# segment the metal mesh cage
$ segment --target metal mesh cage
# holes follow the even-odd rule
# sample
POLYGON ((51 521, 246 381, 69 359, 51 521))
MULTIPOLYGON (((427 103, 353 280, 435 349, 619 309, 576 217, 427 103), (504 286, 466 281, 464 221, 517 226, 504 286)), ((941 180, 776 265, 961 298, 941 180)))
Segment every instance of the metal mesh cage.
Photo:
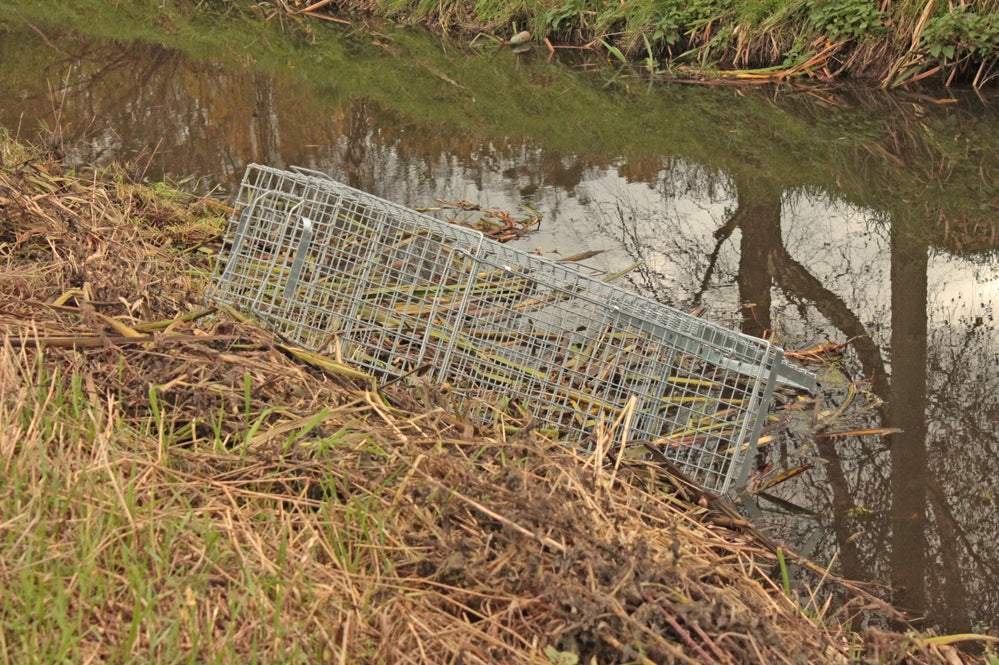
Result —
POLYGON ((784 362, 781 350, 762 340, 733 332, 586 275, 571 267, 485 239, 479 232, 452 225, 354 189, 307 169, 284 171, 251 164, 240 188, 219 268, 210 288, 209 296, 247 311, 304 347, 334 353, 378 375, 397 377, 419 367, 428 381, 448 384, 467 414, 486 424, 510 416, 535 418, 544 434, 589 450, 598 422, 611 423, 629 409, 631 438, 650 442, 702 486, 723 493, 736 481, 759 436, 775 382, 781 378, 800 387, 814 388, 814 378, 784 362))

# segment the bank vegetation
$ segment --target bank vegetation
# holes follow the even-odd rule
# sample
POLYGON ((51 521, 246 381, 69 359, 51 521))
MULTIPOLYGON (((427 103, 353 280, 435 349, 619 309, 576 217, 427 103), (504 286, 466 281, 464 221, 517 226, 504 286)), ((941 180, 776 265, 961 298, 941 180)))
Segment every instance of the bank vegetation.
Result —
MULTIPOLYGON (((503 44, 521 46, 521 39, 547 49, 586 48, 606 53, 609 57, 641 66, 652 73, 679 79, 767 82, 806 78, 822 81, 861 79, 889 89, 925 80, 982 87, 994 83, 999 75, 999 4, 996 0, 939 1, 927 0, 541 0, 535 2, 496 0, 365 0, 359 4, 326 0, 279 0, 252 5, 267 14, 303 14, 328 19, 352 21, 370 16, 421 25, 481 46, 503 44)), ((213 3, 223 11, 232 11, 231 0, 213 3)))

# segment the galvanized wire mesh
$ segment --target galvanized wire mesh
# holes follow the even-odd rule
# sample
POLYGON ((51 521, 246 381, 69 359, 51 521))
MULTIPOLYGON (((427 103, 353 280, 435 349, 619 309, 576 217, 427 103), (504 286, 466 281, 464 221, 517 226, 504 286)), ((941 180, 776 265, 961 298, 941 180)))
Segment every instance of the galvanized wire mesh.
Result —
POLYGON ((532 416, 546 434, 589 450, 598 424, 627 420, 631 439, 649 441, 702 486, 723 493, 736 481, 759 436, 775 382, 781 377, 808 388, 812 377, 785 364, 780 348, 688 315, 555 262, 485 239, 480 233, 443 222, 305 170, 284 171, 251 164, 238 195, 220 268, 211 285, 210 297, 248 311, 303 347, 331 352, 380 376, 399 377, 419 367, 425 380, 448 385, 468 415, 486 424, 532 416))

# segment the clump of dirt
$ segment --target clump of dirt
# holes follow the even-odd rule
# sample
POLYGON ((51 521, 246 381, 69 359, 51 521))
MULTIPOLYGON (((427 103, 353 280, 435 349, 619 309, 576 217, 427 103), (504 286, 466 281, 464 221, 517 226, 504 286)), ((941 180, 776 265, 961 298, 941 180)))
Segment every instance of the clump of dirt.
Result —
MULTIPOLYGON (((784 592, 776 550, 718 498, 701 492, 664 464, 613 457, 614 432, 597 433, 602 453, 583 458, 535 433, 528 422, 512 429, 486 430, 464 420, 435 386, 380 386, 301 356, 259 327, 216 311, 202 300, 225 207, 212 201, 167 197, 128 181, 120 170, 71 175, 44 157, 17 155, 8 141, 0 165, 0 252, 1 412, 14 414, 38 373, 78 388, 93 404, 106 404, 130 436, 116 443, 114 469, 142 468, 127 481, 154 506, 157 498, 182 496, 229 539, 215 546, 232 550, 201 570, 206 551, 197 538, 175 537, 170 577, 203 575, 186 589, 209 589, 197 604, 215 625, 238 612, 233 597, 261 593, 256 585, 239 586, 248 577, 282 575, 281 621, 295 627, 285 637, 329 662, 554 663, 951 663, 968 661, 962 653, 912 634, 850 632, 849 623, 862 611, 889 611, 861 588, 827 574, 805 607, 784 592), (824 599, 845 590, 853 601, 830 609, 824 599)), ((289 645, 274 639, 273 598, 259 598, 260 611, 239 632, 212 630, 188 642, 207 659, 223 651, 276 660, 289 645)), ((82 597, 74 600, 103 631, 92 647, 95 661, 109 660, 129 628, 119 606, 82 597)), ((165 596, 155 614, 190 611, 191 599, 165 596)), ((79 466, 94 465, 96 456, 81 448, 79 466)), ((130 583, 109 574, 108 587, 130 583)))

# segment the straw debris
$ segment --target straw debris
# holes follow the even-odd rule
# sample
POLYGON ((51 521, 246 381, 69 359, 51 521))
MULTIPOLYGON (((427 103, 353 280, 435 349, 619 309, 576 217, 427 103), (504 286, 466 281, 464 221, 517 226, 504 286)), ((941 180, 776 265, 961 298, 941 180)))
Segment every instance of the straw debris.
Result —
POLYGON ((958 650, 913 634, 849 632, 847 622, 875 608, 873 597, 829 574, 816 589, 786 594, 775 548, 721 501, 690 486, 664 464, 616 457, 618 432, 598 431, 598 453, 582 459, 535 433, 528 421, 486 432, 461 416, 437 387, 380 386, 297 350, 251 324, 205 307, 202 296, 225 206, 135 184, 119 169, 70 175, 53 161, 4 139, 0 162, 0 411, 0 662, 231 662, 252 658, 259 662, 622 663, 966 663, 958 650), (830 585, 853 600, 831 607, 830 585))

